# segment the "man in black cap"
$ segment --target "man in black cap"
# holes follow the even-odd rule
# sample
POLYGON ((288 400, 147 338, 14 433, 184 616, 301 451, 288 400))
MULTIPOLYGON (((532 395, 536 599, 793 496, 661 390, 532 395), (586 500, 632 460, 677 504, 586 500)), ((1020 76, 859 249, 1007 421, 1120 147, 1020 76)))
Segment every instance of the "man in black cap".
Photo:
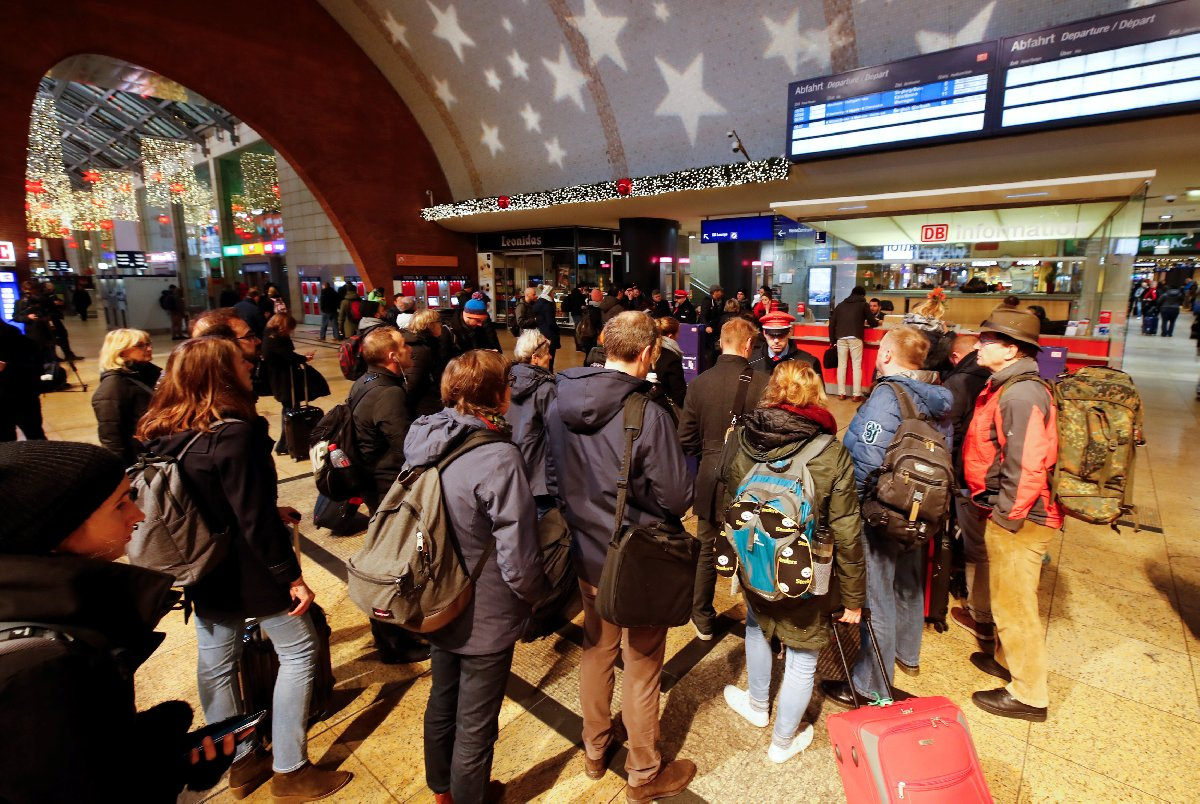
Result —
POLYGON ((1048 704, 1048 663, 1044 630, 1038 615, 1038 590, 1042 557, 1063 525, 1063 515, 1050 486, 1058 448, 1056 409, 1049 389, 1039 380, 1037 363, 1039 320, 1026 310, 997 307, 982 325, 976 362, 992 374, 978 399, 963 445, 963 469, 971 500, 988 513, 983 534, 989 567, 988 581, 997 642, 994 656, 979 651, 969 657, 976 667, 1009 683, 1005 687, 973 693, 972 700, 980 708, 994 715, 1040 722, 1046 720, 1048 704))
MULTIPOLYGON (((124 553, 134 527, 144 517, 133 501, 121 457, 99 446, 59 441, 26 441, 0 444, 0 498, 9 502, 0 521, 0 713, 1 801, 73 801, 104 800, 173 801, 187 780, 196 788, 215 783, 228 762, 205 764, 189 770, 187 755, 198 735, 188 736, 192 709, 183 701, 168 701, 143 712, 136 712, 133 680, 135 671, 165 638, 153 629, 178 598, 170 575, 116 562, 124 553)), ((210 738, 205 747, 208 760, 217 756, 210 738)), ((223 744, 225 754, 233 753, 232 738, 223 744)))

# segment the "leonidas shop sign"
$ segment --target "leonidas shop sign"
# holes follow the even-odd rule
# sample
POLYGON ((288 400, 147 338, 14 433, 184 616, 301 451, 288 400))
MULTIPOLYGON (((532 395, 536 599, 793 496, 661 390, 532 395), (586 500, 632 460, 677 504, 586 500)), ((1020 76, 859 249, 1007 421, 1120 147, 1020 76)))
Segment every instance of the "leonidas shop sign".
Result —
POLYGON ((1140 237, 1138 255, 1187 254, 1193 254, 1200 253, 1200 248, 1197 244, 1193 235, 1188 233, 1171 233, 1158 235, 1140 237))

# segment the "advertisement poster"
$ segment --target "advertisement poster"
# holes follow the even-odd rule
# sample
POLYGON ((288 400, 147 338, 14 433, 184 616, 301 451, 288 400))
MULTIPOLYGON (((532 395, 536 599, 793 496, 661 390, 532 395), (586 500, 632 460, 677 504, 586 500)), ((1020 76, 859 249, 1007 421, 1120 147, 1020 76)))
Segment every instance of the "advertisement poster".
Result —
POLYGON ((494 276, 491 253, 478 253, 477 258, 478 286, 488 300, 489 314, 495 320, 495 294, 493 290, 494 276))
POLYGON ((808 305, 829 305, 831 298, 832 268, 826 267, 810 268, 809 274, 808 293, 808 305))

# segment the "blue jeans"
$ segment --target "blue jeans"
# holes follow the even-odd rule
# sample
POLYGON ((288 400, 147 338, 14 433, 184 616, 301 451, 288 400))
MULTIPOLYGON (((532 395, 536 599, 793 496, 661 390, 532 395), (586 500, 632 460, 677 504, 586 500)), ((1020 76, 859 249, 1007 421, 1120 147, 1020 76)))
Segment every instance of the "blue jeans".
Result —
POLYGON ((875 535, 867 528, 863 539, 866 550, 867 588, 867 604, 887 676, 886 683, 879 675, 879 669, 869 645, 869 633, 865 624, 860 625, 862 648, 851 674, 855 689, 861 694, 877 693, 884 697, 894 676, 894 664, 897 659, 906 665, 918 667, 924 623, 924 591, 921 574, 924 551, 918 549, 902 552, 895 542, 882 535, 875 535))
MULTIPOLYGON (((773 739, 773 743, 785 748, 789 746, 798 729, 811 697, 817 663, 818 651, 809 649, 798 649, 785 646, 785 670, 777 702, 773 739)), ((770 645, 758 625, 751 608, 747 606, 745 646, 750 699, 766 708, 769 699, 773 657, 770 645)))
POLYGON ((337 313, 323 313, 322 312, 321 320, 320 338, 325 339, 328 327, 332 326, 336 340, 340 340, 341 334, 338 327, 337 318, 337 313))
MULTIPOLYGON (((316 673, 317 635, 308 615, 293 617, 284 612, 255 619, 266 632, 281 663, 274 689, 271 716, 273 767, 276 772, 285 773, 298 769, 306 762, 307 718, 309 701, 316 673)), ((196 614, 198 658, 198 689, 206 721, 211 724, 241 713, 243 708, 236 681, 237 666, 242 647, 241 638, 246 621, 242 618, 209 619, 196 614)), ((237 758, 244 756, 253 748, 253 741, 238 746, 237 758)))

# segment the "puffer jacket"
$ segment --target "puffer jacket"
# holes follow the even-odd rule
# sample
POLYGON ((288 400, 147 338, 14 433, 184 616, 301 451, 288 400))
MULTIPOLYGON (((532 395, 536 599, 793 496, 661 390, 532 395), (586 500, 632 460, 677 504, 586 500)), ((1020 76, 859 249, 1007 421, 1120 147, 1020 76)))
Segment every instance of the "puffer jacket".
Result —
MULTIPOLYGON (((517 449, 512 443, 491 443, 477 447, 445 468, 440 477, 445 507, 466 567, 473 571, 489 541, 495 546, 475 585, 472 599, 463 613, 448 626, 426 637, 437 647, 463 655, 483 655, 503 651, 517 642, 533 609, 549 592, 537 535, 536 510, 517 449)), ((428 465, 438 461, 473 431, 488 427, 481 419, 448 408, 415 421, 403 447, 411 465, 428 465)))
POLYGON ((1061 528, 1063 515, 1050 487, 1058 447, 1056 409, 1048 389, 1036 380, 1014 382, 1001 392, 1001 387, 1007 380, 1022 374, 1038 375, 1038 365, 1032 358, 1022 358, 1012 365, 994 374, 978 397, 962 450, 965 477, 972 500, 980 506, 991 509, 991 520, 1012 533, 1019 530, 1025 519, 1053 528, 1061 528))
MULTIPOLYGON (((565 370, 558 375, 557 397, 547 416, 550 448, 558 473, 559 492, 572 533, 574 566, 581 580, 598 587, 615 521, 618 476, 624 455, 623 405, 626 397, 635 392, 649 393, 651 386, 643 380, 618 370, 599 367, 580 367, 565 370)), ((649 525, 663 520, 680 521, 692 504, 692 486, 671 414, 659 405, 648 404, 642 429, 634 444, 623 525, 649 525)))
POLYGON ((170 576, 147 569, 74 556, 5 556, 0 563, 0 622, 45 624, 52 631, 75 638, 71 641, 35 637, 21 638, 18 650, 0 653, 0 755, 4 769, 0 776, 0 800, 8 802, 69 802, 107 800, 137 802, 174 802, 186 779, 185 751, 192 710, 185 702, 167 701, 140 713, 136 709, 134 673, 161 644, 165 636, 154 629, 177 599, 170 576))
MULTIPOLYGON (((855 488, 853 463, 849 453, 835 440, 807 464, 813 479, 813 496, 818 502, 818 521, 830 527, 835 543, 833 580, 830 594, 819 598, 768 601, 751 592, 743 592, 766 639, 777 638, 790 648, 819 650, 830 641, 829 613, 838 602, 848 608, 861 608, 866 598, 866 568, 860 532, 861 526, 858 498, 855 488)), ((791 410, 780 408, 759 408, 748 414, 733 435, 740 447, 723 470, 727 491, 720 510, 727 508, 737 488, 756 463, 786 459, 803 448, 811 439, 823 433, 836 433, 836 422, 824 408, 791 410)))
POLYGON ((151 363, 129 363, 125 368, 103 372, 91 402, 98 424, 98 432, 101 445, 121 456, 127 465, 131 465, 137 461, 142 446, 133 438, 138 422, 147 409, 162 369, 151 363))
POLYGON ((547 415, 556 395, 555 376, 545 369, 528 363, 519 363, 512 366, 512 389, 510 406, 505 418, 512 424, 512 439, 520 451, 523 459, 531 491, 535 496, 556 495, 558 490, 555 468, 549 453, 546 432, 547 415))
POLYGON ((410 350, 411 358, 411 365, 404 370, 410 419, 415 419, 420 416, 438 412, 443 407, 440 390, 441 378, 444 366, 441 357, 441 343, 428 329, 415 333, 403 331, 403 335, 410 350))
POLYGON ((882 465, 885 451, 892 441, 902 421, 899 403, 890 386, 894 383, 900 384, 908 393, 917 409, 931 418, 933 426, 943 434, 949 449, 953 450, 953 429, 949 417, 953 400, 951 392, 945 388, 901 374, 880 378, 867 401, 859 408, 844 437, 843 443, 853 457, 856 483, 861 495, 868 474, 882 465))

